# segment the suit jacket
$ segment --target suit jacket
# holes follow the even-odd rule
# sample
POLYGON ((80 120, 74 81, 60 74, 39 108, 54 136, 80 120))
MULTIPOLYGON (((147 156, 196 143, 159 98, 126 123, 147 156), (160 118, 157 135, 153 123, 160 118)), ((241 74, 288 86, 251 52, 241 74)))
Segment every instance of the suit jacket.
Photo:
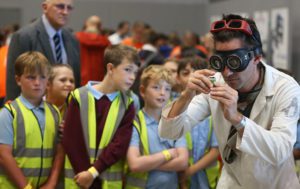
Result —
MULTIPOLYGON (((6 98, 6 100, 12 100, 20 95, 20 89, 17 85, 15 79, 15 74, 14 65, 16 60, 19 55, 25 52, 30 51, 38 51, 45 55, 45 56, 51 63, 55 63, 55 59, 50 45, 49 38, 44 25, 41 18, 36 21, 25 27, 20 30, 13 35, 9 48, 7 62, 6 98)), ((68 64, 73 68, 75 77, 75 83, 77 87, 80 85, 80 62, 79 43, 71 33, 67 29, 62 28, 62 35, 63 41, 67 56, 68 64)))

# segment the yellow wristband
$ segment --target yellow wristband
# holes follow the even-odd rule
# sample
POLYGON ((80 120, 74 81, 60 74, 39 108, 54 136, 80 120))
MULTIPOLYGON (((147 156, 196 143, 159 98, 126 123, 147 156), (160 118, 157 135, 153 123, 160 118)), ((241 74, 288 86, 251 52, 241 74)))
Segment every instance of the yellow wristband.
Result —
POLYGON ((96 171, 95 167, 92 167, 88 169, 88 173, 89 172, 92 174, 93 178, 96 178, 99 174, 97 170, 96 171))
POLYGON ((162 152, 164 156, 166 161, 169 161, 172 157, 169 151, 167 150, 163 150, 162 152))
POLYGON ((24 188, 25 189, 33 189, 33 188, 29 182, 24 188))

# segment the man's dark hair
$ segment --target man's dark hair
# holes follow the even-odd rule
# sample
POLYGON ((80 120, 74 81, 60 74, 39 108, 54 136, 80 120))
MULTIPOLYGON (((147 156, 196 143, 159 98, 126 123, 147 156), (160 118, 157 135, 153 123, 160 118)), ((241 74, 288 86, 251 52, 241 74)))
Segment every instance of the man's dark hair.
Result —
POLYGON ((245 20, 250 26, 252 33, 254 37, 252 37, 248 35, 241 31, 231 30, 223 30, 219 32, 216 32, 212 33, 215 42, 227 42, 233 39, 237 38, 241 39, 244 43, 244 46, 248 48, 250 48, 259 47, 261 52, 262 45, 260 36, 259 32, 255 23, 252 19, 246 18, 244 18, 239 15, 230 14, 228 15, 223 15, 223 20, 226 20, 226 22, 230 22, 229 21, 234 19, 245 20))

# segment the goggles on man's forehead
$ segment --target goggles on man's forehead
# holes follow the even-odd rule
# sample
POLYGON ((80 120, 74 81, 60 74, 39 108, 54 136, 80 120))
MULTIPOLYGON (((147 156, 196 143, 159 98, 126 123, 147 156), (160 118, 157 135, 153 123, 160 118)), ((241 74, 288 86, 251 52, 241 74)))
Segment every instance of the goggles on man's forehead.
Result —
POLYGON ((247 21, 240 19, 233 19, 228 21, 224 20, 221 20, 213 22, 211 26, 210 31, 212 33, 216 33, 225 30, 240 31, 250 36, 259 44, 261 43, 259 41, 253 33, 249 24, 247 21))
POLYGON ((211 56, 209 61, 211 68, 212 68, 217 71, 220 72, 224 71, 226 65, 232 72, 240 72, 246 69, 250 61, 255 57, 255 51, 251 49, 241 48, 239 49, 228 51, 216 51, 214 55, 211 56))
POLYGON ((251 35, 253 34, 250 26, 245 20, 235 19, 233 19, 226 22, 226 20, 222 20, 216 21, 211 25, 210 32, 215 33, 215 32, 219 32, 225 30, 234 30, 241 31, 249 35, 251 35))

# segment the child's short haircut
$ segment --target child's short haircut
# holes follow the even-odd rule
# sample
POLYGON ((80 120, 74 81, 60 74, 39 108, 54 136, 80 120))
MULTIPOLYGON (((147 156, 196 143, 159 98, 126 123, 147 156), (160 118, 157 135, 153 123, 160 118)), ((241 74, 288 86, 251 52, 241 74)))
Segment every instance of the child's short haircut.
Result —
POLYGON ((15 66, 15 75, 19 76, 19 77, 25 73, 34 74, 44 75, 48 75, 50 71, 51 67, 51 66, 48 60, 42 53, 35 51, 30 51, 22 54, 16 59, 15 66))
POLYGON ((155 80, 153 81, 158 81, 163 80, 170 84, 170 85, 174 85, 174 81, 172 79, 171 73, 165 68, 161 65, 151 65, 144 69, 144 70, 141 76, 141 85, 145 87, 145 88, 148 86, 149 82, 155 80))
POLYGON ((68 64, 55 64, 51 66, 51 68, 48 80, 51 84, 52 82, 56 76, 56 73, 53 71, 57 68, 67 68, 73 72, 73 75, 75 78, 73 68, 68 64))
POLYGON ((202 58, 198 57, 187 57, 189 58, 184 58, 180 60, 179 61, 177 73, 179 76, 180 71, 184 70, 188 65, 192 65, 190 66, 195 70, 207 69, 208 68, 208 64, 206 60, 202 58))
POLYGON ((106 66, 108 63, 112 63, 115 67, 122 63, 123 60, 126 59, 130 62, 131 62, 139 66, 140 62, 137 50, 135 48, 124 45, 114 45, 107 47, 104 53, 104 63, 105 73, 106 71, 106 66))

